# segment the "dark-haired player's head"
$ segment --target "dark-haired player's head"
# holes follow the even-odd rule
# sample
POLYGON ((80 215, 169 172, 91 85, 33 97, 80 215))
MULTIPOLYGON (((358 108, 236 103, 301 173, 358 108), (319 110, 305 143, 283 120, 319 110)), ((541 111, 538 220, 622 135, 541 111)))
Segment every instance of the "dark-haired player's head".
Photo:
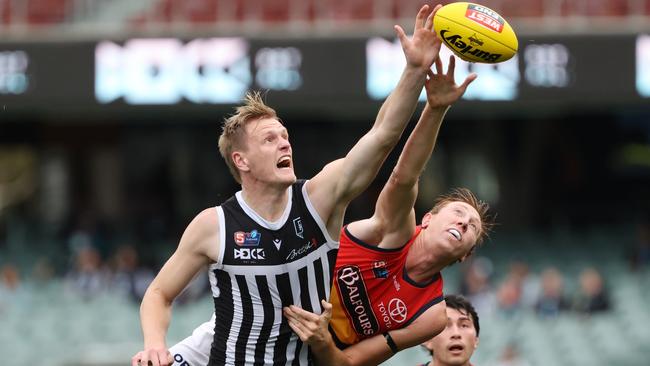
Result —
POLYGON ((445 329, 438 335, 423 344, 429 351, 432 355, 433 364, 443 366, 465 366, 470 364, 469 361, 479 343, 479 335, 480 329, 479 322, 479 318, 472 304, 465 297, 458 295, 445 295, 447 317, 448 319, 445 329))

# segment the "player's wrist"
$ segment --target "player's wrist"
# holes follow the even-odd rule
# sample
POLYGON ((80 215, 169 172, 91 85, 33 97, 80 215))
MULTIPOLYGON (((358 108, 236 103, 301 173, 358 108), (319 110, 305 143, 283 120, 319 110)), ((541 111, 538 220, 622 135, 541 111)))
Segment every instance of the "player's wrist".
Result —
POLYGON ((430 66, 418 64, 411 64, 407 63, 405 72, 414 74, 415 75, 423 77, 426 77, 427 73, 430 68, 430 66))
POLYGON ((428 105, 432 113, 441 114, 445 114, 451 106, 451 104, 443 104, 437 103, 439 104, 433 104, 429 101, 428 100, 428 105))
POLYGON ((156 350, 165 349, 166 351, 167 347, 166 342, 163 340, 164 341, 158 340, 155 340, 151 341, 145 341, 144 344, 144 348, 145 350, 150 349, 156 350))
POLYGON ((312 350, 320 353, 321 352, 329 352, 336 351, 336 347, 332 338, 328 331, 327 333, 324 338, 323 338, 316 342, 314 342, 309 346, 313 349, 312 350))

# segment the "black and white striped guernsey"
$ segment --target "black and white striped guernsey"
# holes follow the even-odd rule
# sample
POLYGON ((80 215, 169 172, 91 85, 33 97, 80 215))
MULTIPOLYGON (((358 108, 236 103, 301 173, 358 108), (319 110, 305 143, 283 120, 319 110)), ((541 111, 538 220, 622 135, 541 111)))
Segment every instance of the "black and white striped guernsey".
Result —
POLYGON ((241 191, 216 208, 219 216, 221 250, 218 262, 211 265, 209 273, 215 306, 215 333, 211 348, 209 365, 313 365, 312 357, 307 346, 303 344, 291 329, 282 313, 282 308, 293 303, 315 313, 321 313, 320 300, 329 298, 332 274, 339 243, 330 237, 323 221, 316 212, 307 195, 304 180, 300 180, 288 188, 288 203, 281 218, 274 222, 266 221, 250 208, 243 199, 241 191))

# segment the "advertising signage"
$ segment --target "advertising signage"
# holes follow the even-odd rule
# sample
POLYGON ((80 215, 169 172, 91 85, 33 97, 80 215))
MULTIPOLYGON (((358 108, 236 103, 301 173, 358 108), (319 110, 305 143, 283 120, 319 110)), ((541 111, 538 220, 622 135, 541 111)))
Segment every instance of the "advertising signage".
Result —
MULTIPOLYGON (((385 98, 397 82, 405 61, 397 39, 375 38, 261 40, 232 37, 208 37, 192 39, 164 38, 137 38, 120 41, 104 40, 93 42, 47 43, 0 43, 0 102, 4 108, 52 110, 78 108, 97 113, 114 108, 127 111, 150 108, 181 106, 199 111, 207 107, 236 105, 248 89, 265 90, 270 102, 289 107, 315 106, 336 110, 341 103, 374 106, 385 98)), ((456 80, 460 81, 471 71, 480 75, 463 97, 469 103, 501 103, 516 107, 529 102, 551 104, 582 103, 620 103, 643 104, 650 98, 650 35, 617 35, 607 36, 521 37, 519 53, 512 59, 496 65, 468 63, 457 59, 456 80), (612 57, 616 58, 616 69, 610 66, 612 57)), ((450 53, 444 46, 440 55, 446 65, 450 53)))

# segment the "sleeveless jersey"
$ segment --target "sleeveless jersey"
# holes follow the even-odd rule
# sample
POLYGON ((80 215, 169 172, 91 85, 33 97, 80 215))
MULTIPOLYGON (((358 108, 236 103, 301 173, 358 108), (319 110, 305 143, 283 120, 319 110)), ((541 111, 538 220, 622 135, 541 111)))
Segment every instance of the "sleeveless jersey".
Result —
POLYGON ((307 194, 304 180, 300 180, 288 188, 288 203, 281 218, 274 222, 266 221, 247 205, 240 191, 217 208, 220 228, 220 253, 218 261, 210 266, 209 275, 214 301, 216 316, 209 365, 309 365, 313 363, 309 350, 291 329, 282 313, 282 308, 294 304, 319 315, 321 311, 320 299, 326 299, 330 291, 331 277, 339 244, 329 236, 324 223, 312 205, 307 194))
POLYGON ((330 300, 333 306, 332 318, 330 322, 330 330, 337 345, 341 348, 357 343, 362 340, 387 331, 405 327, 432 306, 443 300, 443 281, 439 272, 427 283, 421 284, 410 279, 405 271, 405 264, 408 251, 414 240, 422 229, 418 226, 414 235, 403 247, 395 249, 385 249, 365 243, 351 235, 346 226, 342 230, 340 240, 340 248, 336 264, 334 282, 330 300))

